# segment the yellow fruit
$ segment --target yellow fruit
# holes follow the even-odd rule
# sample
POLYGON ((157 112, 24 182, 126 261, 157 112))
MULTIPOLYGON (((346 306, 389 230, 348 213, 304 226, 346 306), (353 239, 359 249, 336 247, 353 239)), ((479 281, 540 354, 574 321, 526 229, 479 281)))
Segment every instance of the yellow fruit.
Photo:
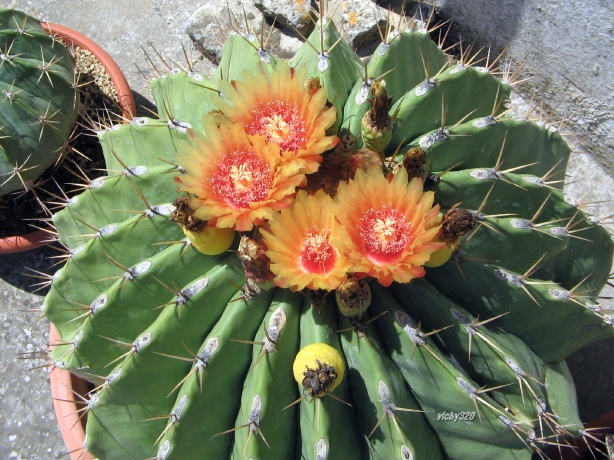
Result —
POLYGON ((193 246, 200 252, 207 255, 218 255, 229 249, 234 240, 235 234, 234 230, 227 228, 222 228, 208 227, 208 226, 197 232, 189 230, 182 226, 184 234, 190 239, 193 246))
POLYGON ((296 381, 303 386, 305 394, 309 396, 321 397, 328 393, 332 392, 340 383, 343 379, 345 371, 345 364, 339 352, 329 345, 322 343, 316 343, 307 346, 300 350, 295 359, 293 366, 293 374, 296 381))
POLYGON ((458 241, 451 244, 448 244, 444 247, 432 253, 430 257, 429 261, 424 264, 425 267, 438 267, 442 265, 448 261, 451 257, 458 246, 458 241))

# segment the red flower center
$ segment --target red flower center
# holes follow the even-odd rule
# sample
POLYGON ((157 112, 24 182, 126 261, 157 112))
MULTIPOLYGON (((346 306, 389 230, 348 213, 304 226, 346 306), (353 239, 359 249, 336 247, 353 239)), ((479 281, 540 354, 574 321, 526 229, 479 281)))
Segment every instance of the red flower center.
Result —
POLYGON ((302 267, 306 272, 321 275, 327 275, 333 271, 338 257, 338 253, 331 243, 330 240, 331 229, 326 229, 320 230, 313 224, 307 231, 302 246, 300 261, 302 267))
POLYGON ((265 136, 267 142, 278 144, 282 150, 287 151, 296 152, 305 145, 307 139, 305 122, 297 106, 281 101, 270 101, 259 104, 259 106, 251 111, 252 117, 245 127, 246 132, 251 135, 259 134, 265 136))
POLYGON ((361 218, 357 228, 358 233, 362 239, 362 246, 368 258, 373 262, 379 264, 384 264, 396 261, 400 256, 412 238, 410 231, 411 225, 403 214, 389 205, 385 205, 375 210, 372 208, 366 211, 361 218))
POLYGON ((251 203, 263 201, 267 196, 271 187, 271 172, 267 163, 258 157, 251 151, 236 151, 223 158, 210 179, 211 186, 217 195, 236 208, 249 208, 251 203))

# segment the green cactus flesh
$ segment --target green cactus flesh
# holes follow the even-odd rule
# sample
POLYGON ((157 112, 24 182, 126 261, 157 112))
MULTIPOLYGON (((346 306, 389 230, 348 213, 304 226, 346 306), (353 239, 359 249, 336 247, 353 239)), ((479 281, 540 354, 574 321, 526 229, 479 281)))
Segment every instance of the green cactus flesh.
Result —
POLYGON ((0 195, 32 186, 42 173, 61 158, 77 117, 78 101, 74 80, 74 60, 65 46, 47 33, 37 20, 19 11, 8 9, 0 9, 0 87, 3 95, 0 99, 0 195))
POLYGON ((327 134, 360 138, 360 121, 370 106, 371 79, 384 79, 393 103, 389 115, 395 118, 385 167, 393 170, 411 148, 425 151, 423 174, 443 212, 462 202, 476 225, 458 241, 449 261, 408 283, 382 283, 368 277, 372 298, 368 311, 358 318, 345 317, 334 307, 334 294, 314 301, 323 292, 276 287, 259 293, 241 289, 247 273, 234 250, 214 257, 198 252, 171 216, 178 193, 176 179, 185 173, 177 158, 189 151, 226 108, 225 95, 250 74, 269 73, 280 62, 250 38, 229 37, 220 68, 213 78, 179 69, 152 81, 160 119, 139 118, 99 133, 109 171, 106 177, 95 180, 53 217, 60 241, 67 248, 66 263, 53 278, 43 309, 62 337, 51 352, 54 364, 92 382, 97 388, 89 394, 86 449, 103 459, 300 458, 312 459, 527 458, 582 432, 573 384, 563 359, 583 346, 614 335, 613 318, 598 302, 598 294, 608 280, 614 246, 607 230, 563 195, 561 183, 571 151, 559 133, 546 126, 502 114, 511 86, 488 70, 450 61, 421 27, 409 27, 389 36, 362 73, 359 60, 330 22, 317 28, 290 65, 307 68, 308 77, 317 77, 338 115, 327 134), (292 376, 293 359, 301 348, 324 342, 344 356, 346 372, 339 386, 323 397, 309 397, 292 376))

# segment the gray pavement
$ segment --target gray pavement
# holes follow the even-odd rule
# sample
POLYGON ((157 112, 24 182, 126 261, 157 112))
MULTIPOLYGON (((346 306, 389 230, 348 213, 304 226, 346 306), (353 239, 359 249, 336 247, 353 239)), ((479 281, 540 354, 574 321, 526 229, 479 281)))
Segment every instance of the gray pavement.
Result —
POLYGON ((148 76, 149 65, 142 49, 146 49, 150 54, 153 46, 161 55, 172 57, 183 62, 182 43, 190 48, 191 41, 184 31, 186 21, 204 2, 191 2, 187 0, 132 0, 128 1, 108 0, 21 0, 16 4, 20 8, 36 12, 38 17, 49 22, 59 23, 72 28, 89 37, 102 46, 116 61, 124 73, 134 92, 147 98, 151 97, 148 82, 141 72, 148 76))
MULTIPOLYGON (((48 388, 47 373, 43 370, 27 370, 36 363, 17 359, 16 354, 46 348, 48 325, 46 320, 35 321, 38 314, 18 311, 41 308, 43 298, 30 285, 37 281, 22 275, 31 269, 53 273, 48 257, 56 254, 50 248, 29 253, 0 256, 0 459, 49 460, 63 454, 65 450, 56 425, 48 388)), ((140 47, 149 47, 151 43, 161 54, 181 59, 181 43, 190 47, 190 40, 184 32, 184 23, 200 5, 186 0, 132 0, 128 2, 113 0, 23 0, 17 2, 17 7, 36 12, 42 19, 63 24, 88 35, 108 51, 121 67, 136 95, 138 103, 147 104, 150 97, 147 79, 148 63, 140 47)), ((601 413, 614 408, 614 339, 584 349, 569 360, 578 390, 582 418, 586 422, 601 413)), ((586 155, 580 155, 573 165, 573 179, 577 181, 570 187, 571 193, 578 198, 589 192, 581 201, 605 201, 594 213, 601 216, 613 214, 614 180, 586 155)))

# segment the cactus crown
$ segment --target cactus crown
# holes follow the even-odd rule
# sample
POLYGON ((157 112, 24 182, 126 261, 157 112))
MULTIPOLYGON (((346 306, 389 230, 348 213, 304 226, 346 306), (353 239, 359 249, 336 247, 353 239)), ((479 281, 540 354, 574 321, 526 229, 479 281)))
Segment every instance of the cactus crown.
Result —
POLYGON ((613 335, 612 315, 596 301, 612 264, 613 243, 607 231, 582 209, 570 203, 560 189, 570 149, 554 128, 504 115, 511 82, 497 78, 493 68, 451 61, 428 35, 428 24, 415 20, 388 32, 365 68, 330 20, 325 16, 289 65, 271 54, 250 35, 230 34, 217 72, 211 77, 178 68, 151 82, 161 119, 140 118, 100 133, 110 174, 94 181, 53 218, 61 241, 67 248, 66 263, 53 278, 43 307, 63 338, 52 350, 53 364, 92 381, 97 388, 89 394, 86 448, 102 458, 307 458, 313 459, 400 458, 528 458, 581 432, 572 381, 563 359, 582 346, 613 335))

